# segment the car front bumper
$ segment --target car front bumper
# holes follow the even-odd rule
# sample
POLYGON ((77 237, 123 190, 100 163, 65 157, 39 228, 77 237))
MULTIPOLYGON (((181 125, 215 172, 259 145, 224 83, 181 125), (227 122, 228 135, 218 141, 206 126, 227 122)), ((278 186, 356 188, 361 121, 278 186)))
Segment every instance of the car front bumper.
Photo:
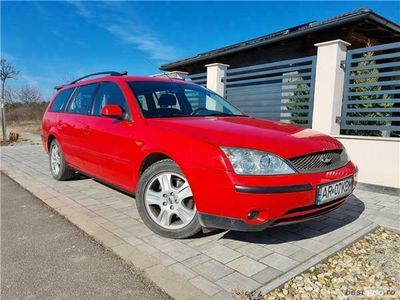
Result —
POLYGON ((273 220, 269 220, 259 224, 250 224, 243 220, 239 219, 213 215, 203 213, 199 213, 199 218, 200 222, 203 227, 213 228, 217 228, 233 230, 240 231, 260 231, 265 229, 271 227, 286 225, 300 222, 304 221, 320 216, 329 212, 337 208, 343 204, 348 196, 325 204, 318 207, 314 206, 303 207, 301 208, 302 214, 289 214, 280 218, 273 220))
POLYGON ((349 195, 320 205, 316 205, 316 191, 318 185, 325 184, 353 176, 353 190, 356 184, 357 167, 350 162, 342 168, 325 172, 306 174, 267 176, 239 176, 233 173, 220 170, 191 170, 192 176, 198 178, 189 178, 193 190, 201 224, 205 227, 209 227, 247 231, 258 231, 270 227, 298 222, 310 219, 329 212, 337 208, 345 202, 349 195))

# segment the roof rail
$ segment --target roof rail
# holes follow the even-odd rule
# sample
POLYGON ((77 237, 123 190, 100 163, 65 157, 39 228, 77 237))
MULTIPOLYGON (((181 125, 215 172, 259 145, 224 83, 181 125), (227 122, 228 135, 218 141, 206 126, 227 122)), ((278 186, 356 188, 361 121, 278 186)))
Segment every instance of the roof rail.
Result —
POLYGON ((84 79, 95 76, 100 75, 119 76, 123 76, 128 74, 128 72, 126 71, 121 72, 111 71, 105 71, 103 72, 99 72, 90 74, 79 78, 69 83, 63 85, 55 86, 55 89, 58 90, 65 86, 74 84, 84 79))

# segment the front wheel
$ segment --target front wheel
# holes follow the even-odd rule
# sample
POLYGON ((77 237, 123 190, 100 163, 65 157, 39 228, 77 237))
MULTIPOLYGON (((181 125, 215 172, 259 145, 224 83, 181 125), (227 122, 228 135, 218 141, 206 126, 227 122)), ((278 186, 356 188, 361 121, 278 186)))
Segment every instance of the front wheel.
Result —
POLYGON ((54 139, 50 144, 49 159, 50 168, 53 178, 59 181, 66 180, 74 177, 75 171, 68 167, 68 166, 65 161, 61 148, 58 142, 54 139))
POLYGON ((188 238, 198 233, 201 229, 193 194, 188 181, 178 166, 171 160, 165 159, 150 166, 142 175, 138 185, 137 202, 137 207, 140 215, 143 221, 151 230, 160 235, 171 238, 188 238))

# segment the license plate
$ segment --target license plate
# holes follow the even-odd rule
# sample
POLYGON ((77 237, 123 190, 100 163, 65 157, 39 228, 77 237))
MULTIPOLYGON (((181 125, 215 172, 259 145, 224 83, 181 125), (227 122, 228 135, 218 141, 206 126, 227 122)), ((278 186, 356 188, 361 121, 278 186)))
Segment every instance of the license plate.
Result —
POLYGON ((323 185, 318 186, 317 189, 317 204, 321 204, 341 198, 348 195, 352 192, 353 183, 353 179, 351 178, 346 178, 346 179, 331 183, 323 185))

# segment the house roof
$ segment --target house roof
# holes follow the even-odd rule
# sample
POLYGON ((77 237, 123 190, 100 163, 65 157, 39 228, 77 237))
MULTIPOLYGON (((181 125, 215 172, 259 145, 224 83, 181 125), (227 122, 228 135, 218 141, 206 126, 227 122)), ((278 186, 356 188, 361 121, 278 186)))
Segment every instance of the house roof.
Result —
POLYGON ((314 32, 348 23, 365 19, 368 19, 377 23, 394 32, 400 33, 400 26, 397 24, 377 14, 368 8, 364 8, 343 14, 321 21, 314 21, 273 33, 249 40, 224 47, 198 54, 194 56, 186 58, 165 64, 160 67, 161 70, 175 70, 181 66, 210 59, 215 57, 240 51, 280 41, 289 39, 313 32, 314 32))

